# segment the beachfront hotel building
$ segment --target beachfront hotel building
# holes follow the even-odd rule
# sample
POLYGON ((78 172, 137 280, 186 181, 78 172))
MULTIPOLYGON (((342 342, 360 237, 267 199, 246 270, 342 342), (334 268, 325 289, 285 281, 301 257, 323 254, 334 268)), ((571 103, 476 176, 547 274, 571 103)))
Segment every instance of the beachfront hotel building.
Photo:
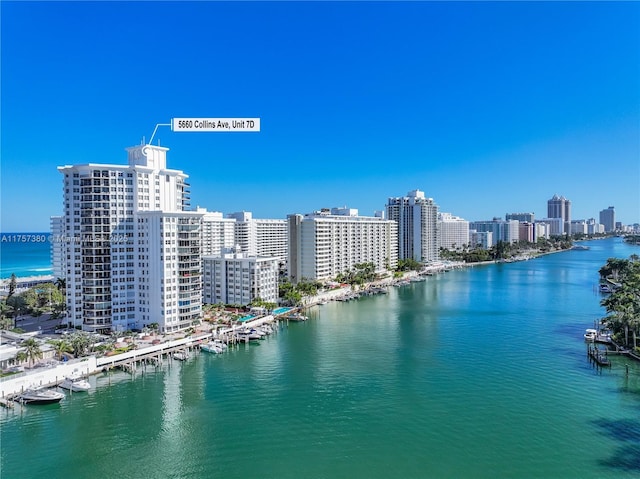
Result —
POLYGON ((547 202, 548 208, 548 218, 560 218, 562 221, 563 229, 561 234, 570 234, 571 222, 571 201, 567 199, 563 196, 559 196, 554 194, 554 196, 547 202))
POLYGON ((358 209, 343 208, 321 209, 307 215, 293 214, 288 216, 288 233, 289 241, 288 264, 288 276, 292 283, 297 283, 304 279, 324 281, 335 279, 339 274, 350 272, 357 264, 373 263, 378 274, 394 270, 397 266, 398 255, 397 232, 397 222, 384 219, 382 215, 372 217, 358 216, 358 209))
POLYGON ((203 256, 203 263, 204 276, 203 289, 204 303, 209 304, 221 303, 226 304, 248 305, 258 298, 267 302, 278 303, 279 258, 252 256, 230 249, 217 256, 203 256))
POLYGON ((461 250, 465 245, 469 246, 469 222, 459 217, 451 215, 450 213, 438 213, 438 229, 439 247, 451 250, 461 250))
POLYGON ((254 219, 251 212, 243 212, 227 213, 227 218, 235 220, 235 245, 240 247, 241 251, 249 255, 279 258, 283 266, 287 262, 288 240, 288 233, 287 220, 283 219, 254 219))
POLYGON ((128 165, 86 163, 58 168, 63 177, 64 214, 63 231, 59 239, 64 245, 67 261, 65 273, 68 321, 84 330, 100 332, 137 329, 157 323, 160 331, 169 332, 188 328, 201 317, 202 285, 202 213, 186 211, 189 206, 188 176, 181 171, 168 169, 166 165, 167 148, 147 144, 128 148, 128 165))
POLYGON ((437 260, 439 256, 438 225, 437 219, 438 207, 432 198, 426 198, 423 192, 417 189, 409 192, 406 197, 390 197, 385 208, 386 218, 396 222, 398 226, 398 259, 413 259, 419 262, 427 262, 437 260))

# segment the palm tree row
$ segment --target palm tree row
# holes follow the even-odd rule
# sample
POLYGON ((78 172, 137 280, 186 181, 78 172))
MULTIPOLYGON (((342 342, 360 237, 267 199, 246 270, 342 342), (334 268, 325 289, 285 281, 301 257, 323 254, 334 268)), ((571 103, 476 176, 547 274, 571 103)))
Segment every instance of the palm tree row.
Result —
POLYGON ((601 305, 606 308, 607 316, 603 320, 604 324, 620 337, 624 331, 624 342, 626 346, 630 345, 629 341, 630 333, 633 338, 633 347, 637 349, 637 338, 640 333, 640 257, 633 255, 628 259, 609 258, 606 263, 599 271, 602 279, 614 284, 613 292, 601 301, 601 305))

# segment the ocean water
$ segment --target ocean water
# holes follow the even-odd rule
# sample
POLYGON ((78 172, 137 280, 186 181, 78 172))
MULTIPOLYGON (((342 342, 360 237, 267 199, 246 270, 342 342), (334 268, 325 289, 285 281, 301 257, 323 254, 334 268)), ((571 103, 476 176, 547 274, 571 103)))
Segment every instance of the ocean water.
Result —
POLYGON ((389 294, 315 307, 308 322, 283 324, 277 335, 219 356, 202 353, 187 363, 166 361, 162 369, 147 367, 133 376, 123 373, 103 374, 89 378, 94 387, 89 393, 68 395, 58 406, 29 406, 0 411, 1 477, 248 478, 628 478, 640 476, 640 364, 615 356, 611 369, 598 369, 588 361, 582 335, 603 313, 595 287, 598 268, 610 257, 627 257, 636 250, 616 239, 590 242, 590 251, 569 251, 518 263, 481 266, 431 277, 426 282, 390 289, 389 294))
POLYGON ((13 274, 19 277, 46 275, 52 274, 50 233, 0 233, 0 279, 8 278, 13 274))

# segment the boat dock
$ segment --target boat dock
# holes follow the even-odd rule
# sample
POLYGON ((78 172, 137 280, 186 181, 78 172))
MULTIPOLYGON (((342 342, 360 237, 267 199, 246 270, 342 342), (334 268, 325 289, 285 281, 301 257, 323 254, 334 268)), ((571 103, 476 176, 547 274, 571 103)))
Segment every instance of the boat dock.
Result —
POLYGON ((599 366, 604 367, 611 367, 611 363, 608 358, 608 352, 606 349, 603 351, 594 346, 589 346, 588 351, 588 357, 599 366))

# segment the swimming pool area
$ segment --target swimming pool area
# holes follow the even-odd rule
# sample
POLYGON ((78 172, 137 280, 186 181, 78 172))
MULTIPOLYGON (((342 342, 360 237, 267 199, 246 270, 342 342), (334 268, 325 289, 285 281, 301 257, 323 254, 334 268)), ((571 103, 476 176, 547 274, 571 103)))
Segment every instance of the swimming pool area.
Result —
POLYGON ((248 315, 238 319, 239 322, 245 322, 255 318, 257 316, 252 315, 248 315))
POLYGON ((274 310, 272 312, 273 315, 278 315, 286 313, 292 310, 294 308, 286 307, 279 307, 281 308, 277 308, 274 310))

